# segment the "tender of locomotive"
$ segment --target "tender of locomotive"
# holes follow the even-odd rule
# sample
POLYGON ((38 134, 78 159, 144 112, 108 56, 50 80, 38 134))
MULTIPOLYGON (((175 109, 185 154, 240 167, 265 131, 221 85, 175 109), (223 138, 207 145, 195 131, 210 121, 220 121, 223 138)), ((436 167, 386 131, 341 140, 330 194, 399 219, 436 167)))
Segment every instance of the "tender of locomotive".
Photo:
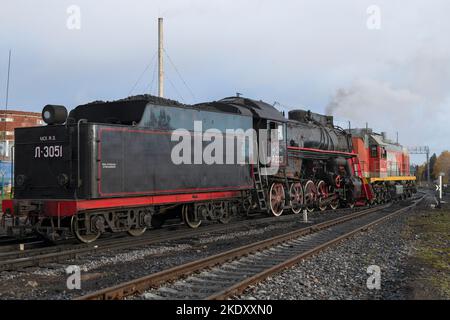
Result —
POLYGON ((16 129, 14 199, 10 202, 6 201, 3 206, 18 215, 24 206, 30 222, 38 232, 53 239, 64 238, 71 232, 82 242, 92 242, 104 231, 120 232, 127 231, 132 235, 140 235, 150 226, 159 224, 158 217, 180 204, 188 204, 183 207, 183 216, 188 224, 195 225, 192 221, 193 211, 224 221, 237 209, 236 204, 244 191, 252 188, 252 179, 247 168, 237 164, 217 165, 194 164, 176 165, 171 161, 171 151, 176 142, 171 140, 171 132, 177 128, 191 129, 194 120, 201 120, 204 128, 226 125, 237 126, 245 129, 252 127, 252 117, 250 111, 242 110, 239 115, 224 112, 211 106, 187 106, 168 100, 151 97, 139 97, 107 103, 99 102, 77 107, 67 117, 55 117, 64 107, 48 106, 43 110, 43 118, 49 125, 44 127, 24 128, 16 129))
MULTIPOLYGON (((191 227, 196 228, 206 219, 227 223, 231 217, 239 213, 266 212, 277 217, 287 211, 298 213, 303 210, 326 209, 372 202, 376 195, 362 171, 357 154, 353 152, 352 138, 348 132, 334 126, 332 118, 301 110, 291 111, 288 119, 272 106, 261 101, 235 97, 194 105, 186 105, 170 100, 145 95, 109 102, 96 102, 76 107, 68 116, 64 106, 45 106, 42 117, 48 126, 16 129, 14 157, 14 196, 12 200, 3 200, 5 215, 15 217, 16 224, 10 231, 31 226, 37 233, 54 240, 74 236, 82 242, 92 242, 105 232, 127 232, 133 236, 142 235, 148 227, 159 227, 167 217, 179 216, 191 227), (194 138, 212 128, 224 132, 228 129, 256 132, 259 147, 269 150, 271 162, 250 161, 256 151, 244 144, 244 164, 237 161, 207 164, 199 158, 194 139, 192 145, 183 157, 189 161, 174 163, 172 153, 178 142, 173 136, 174 130, 183 129, 184 135, 194 138), (268 131, 266 140, 259 134, 268 131), (194 127, 196 122, 201 124, 200 129, 194 127)), ((200 151, 208 147, 209 138, 200 141, 200 151)), ((232 156, 239 151, 237 145, 232 156)))

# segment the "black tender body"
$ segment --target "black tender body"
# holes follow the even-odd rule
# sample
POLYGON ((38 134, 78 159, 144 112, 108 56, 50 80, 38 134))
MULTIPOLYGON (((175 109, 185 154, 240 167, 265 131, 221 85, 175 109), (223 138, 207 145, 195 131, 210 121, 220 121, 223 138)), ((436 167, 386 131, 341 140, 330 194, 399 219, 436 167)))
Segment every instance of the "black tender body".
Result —
POLYGON ((67 125, 58 125, 30 128, 21 128, 16 130, 15 164, 15 199, 91 199, 194 192, 211 191, 242 190, 252 188, 252 179, 248 166, 236 164, 195 164, 193 156, 191 163, 175 165, 171 158, 171 152, 178 141, 171 141, 171 133, 176 129, 183 128, 191 132, 192 149, 194 148, 192 131, 194 121, 201 121, 204 130, 211 128, 241 128, 245 130, 251 128, 253 119, 248 109, 233 107, 234 113, 224 112, 225 105, 220 103, 192 106, 182 105, 169 100, 143 97, 142 99, 130 99, 109 103, 95 103, 78 107, 70 113, 67 125), (62 149, 62 156, 55 154, 54 148, 62 149))

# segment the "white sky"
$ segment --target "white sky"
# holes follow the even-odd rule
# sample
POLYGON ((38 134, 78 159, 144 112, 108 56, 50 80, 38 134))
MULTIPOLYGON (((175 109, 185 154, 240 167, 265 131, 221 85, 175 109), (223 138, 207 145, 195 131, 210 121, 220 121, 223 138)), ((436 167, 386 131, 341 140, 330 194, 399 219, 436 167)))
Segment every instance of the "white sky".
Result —
MULTIPOLYGON (((392 139, 399 130, 400 142, 406 145, 429 145, 434 153, 450 148, 450 2, 446 0, 338 0, 259 0, 236 1, 226 0, 181 1, 97 0, 0 0, 0 107, 4 106, 8 50, 13 50, 10 96, 10 107, 38 111, 47 103, 63 104, 70 108, 94 100, 109 100, 126 97, 147 65, 152 62, 132 94, 150 92, 155 64, 152 60, 157 48, 157 16, 165 17, 165 48, 195 96, 191 96, 166 57, 166 96, 189 103, 216 100, 241 92, 247 97, 264 100, 270 103, 277 101, 292 108, 305 106, 316 112, 324 113, 330 102, 335 101, 334 115, 341 121, 351 120, 354 126, 363 126, 366 121, 377 131, 386 131, 392 139), (381 10, 381 30, 368 30, 366 8, 376 4, 381 10), (70 5, 78 5, 81 11, 81 30, 69 30, 66 25, 69 15, 66 11, 70 5)), ((152 93, 156 93, 156 81, 153 81, 152 93)))

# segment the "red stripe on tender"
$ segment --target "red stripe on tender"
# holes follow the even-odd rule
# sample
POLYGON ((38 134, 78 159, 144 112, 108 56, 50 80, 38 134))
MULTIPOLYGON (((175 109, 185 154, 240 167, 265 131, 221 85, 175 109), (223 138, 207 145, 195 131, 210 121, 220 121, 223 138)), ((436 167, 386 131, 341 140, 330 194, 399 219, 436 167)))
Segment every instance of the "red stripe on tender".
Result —
POLYGON ((253 186, 251 185, 245 185, 247 186, 225 187, 221 187, 223 188, 218 187, 198 188, 176 189, 171 190, 149 191, 126 192, 106 193, 101 193, 101 196, 110 196, 131 195, 142 195, 146 193, 160 194, 164 193, 185 192, 193 192, 210 191, 219 189, 226 190, 247 190, 253 188, 253 186))
POLYGON ((171 195, 161 195, 140 197, 122 198, 97 199, 93 200, 53 200, 45 201, 44 206, 44 211, 46 216, 71 216, 75 214, 79 211, 101 209, 122 208, 169 204, 186 203, 202 201, 226 199, 240 197, 242 193, 239 191, 220 191, 222 192, 199 193, 195 193, 171 195))
POLYGON ((343 152, 341 151, 321 150, 322 149, 305 148, 295 147, 289 146, 288 149, 291 150, 301 151, 314 152, 330 154, 341 154, 350 156, 355 157, 358 155, 354 153, 343 152))

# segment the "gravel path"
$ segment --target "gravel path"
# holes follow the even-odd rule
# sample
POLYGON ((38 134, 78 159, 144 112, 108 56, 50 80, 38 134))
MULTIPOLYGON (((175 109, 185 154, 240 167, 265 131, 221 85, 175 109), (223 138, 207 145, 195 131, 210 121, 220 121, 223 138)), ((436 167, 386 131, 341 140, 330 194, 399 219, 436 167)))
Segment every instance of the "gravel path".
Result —
MULTIPOLYGON (((352 238, 338 245, 328 249, 273 277, 269 278, 255 286, 250 288, 236 299, 329 299, 333 300, 350 299, 408 299, 410 292, 408 284, 408 259, 414 250, 411 240, 403 235, 405 225, 409 216, 416 214, 421 210, 414 210, 398 216, 364 233, 359 234, 352 238), (381 288, 369 290, 367 286, 367 281, 370 275, 367 271, 368 267, 373 265, 379 266, 381 271, 381 288)), ((430 204, 426 201, 420 206, 423 207, 430 204)))

